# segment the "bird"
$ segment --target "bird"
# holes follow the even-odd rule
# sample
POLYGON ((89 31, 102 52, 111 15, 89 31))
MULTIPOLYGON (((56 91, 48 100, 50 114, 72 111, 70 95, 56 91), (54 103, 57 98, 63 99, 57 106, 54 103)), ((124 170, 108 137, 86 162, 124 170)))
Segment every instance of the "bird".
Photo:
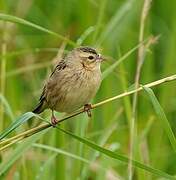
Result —
POLYGON ((88 116, 92 116, 90 110, 92 107, 89 101, 94 98, 100 86, 102 80, 101 75, 102 75, 101 70, 101 63, 104 59, 102 55, 98 53, 96 49, 91 47, 86 46, 82 46, 73 49, 63 58, 58 62, 53 71, 47 80, 45 84, 37 106, 32 112, 38 114, 42 113, 45 109, 49 109, 52 111, 51 120, 51 124, 54 126, 59 122, 55 116, 54 111, 60 112, 71 113, 77 110, 82 107, 84 107, 84 111, 86 111, 88 116))

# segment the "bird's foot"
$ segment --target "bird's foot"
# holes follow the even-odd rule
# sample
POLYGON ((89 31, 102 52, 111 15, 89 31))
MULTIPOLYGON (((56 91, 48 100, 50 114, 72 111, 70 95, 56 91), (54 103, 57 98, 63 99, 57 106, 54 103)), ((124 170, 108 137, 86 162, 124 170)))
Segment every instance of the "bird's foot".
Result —
POLYGON ((51 117, 51 123, 54 128, 58 123, 59 122, 55 116, 53 114, 51 117))
POLYGON ((92 116, 91 112, 92 106, 91 104, 85 104, 84 107, 84 111, 87 112, 88 117, 91 117, 92 116))

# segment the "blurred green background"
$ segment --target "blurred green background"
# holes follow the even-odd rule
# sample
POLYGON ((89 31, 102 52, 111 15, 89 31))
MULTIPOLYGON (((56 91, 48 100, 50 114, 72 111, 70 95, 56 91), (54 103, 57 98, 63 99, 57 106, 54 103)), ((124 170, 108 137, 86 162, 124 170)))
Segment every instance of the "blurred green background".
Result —
MULTIPOLYGON (((106 70, 120 58, 139 43, 140 20, 144 2, 144 0, 46 0, 0 0, 0 12, 25 19, 59 34, 71 40, 78 45, 86 45, 95 47, 101 51, 101 53, 109 57, 109 61, 102 65, 102 71, 106 70)), ((53 58, 57 55, 59 49, 71 50, 74 46, 70 43, 56 36, 40 31, 35 28, 0 20, 0 65, 1 97, 5 98, 9 106, 6 110, 2 102, 0 105, 0 130, 5 129, 15 118, 28 111, 32 110, 38 101, 44 81, 51 71, 54 64, 53 58)), ((54 129, 52 129, 41 136, 41 137, 35 144, 31 142, 29 150, 17 152, 21 153, 19 159, 9 166, 2 179, 28 180, 37 179, 106 179, 111 180, 128 178, 128 166, 116 160, 111 159, 91 149, 68 136, 54 129), (86 163, 76 158, 56 152, 53 148, 59 149, 84 158, 92 162, 86 163), (42 144, 48 145, 42 148, 42 144)), ((158 42, 147 50, 140 77, 140 83, 145 84, 166 77, 175 73, 176 65, 175 55, 176 43, 176 0, 153 0, 150 4, 150 8, 145 22, 144 35, 145 40, 151 35, 156 36, 160 35, 158 42)), ((87 137, 95 143, 103 147, 125 155, 129 157, 130 123, 132 115, 132 96, 111 102, 92 111, 93 117, 89 119, 83 114, 62 123, 62 127, 82 137, 87 137)), ((135 148, 134 159, 173 175, 176 175, 176 155, 161 124, 154 111, 148 98, 142 91, 139 95, 136 116, 137 134, 135 148)), ((119 94, 125 91, 130 87, 134 85, 138 55, 138 50, 136 50, 114 69, 103 81, 100 89, 93 101, 95 103, 119 94)), ((154 88, 155 93, 166 114, 174 133, 176 129, 176 97, 175 82, 171 82, 154 88)), ((158 177, 139 169, 134 169, 133 179, 159 179, 158 177)), ((1 163, 3 163, 10 155, 15 156, 18 144, 2 152, 1 163)), ((25 124, 16 130, 13 135, 30 128, 42 121, 36 119, 25 124)), ((46 111, 41 115, 49 120, 50 112, 46 111)), ((61 117, 61 113, 57 113, 57 117, 61 117)))

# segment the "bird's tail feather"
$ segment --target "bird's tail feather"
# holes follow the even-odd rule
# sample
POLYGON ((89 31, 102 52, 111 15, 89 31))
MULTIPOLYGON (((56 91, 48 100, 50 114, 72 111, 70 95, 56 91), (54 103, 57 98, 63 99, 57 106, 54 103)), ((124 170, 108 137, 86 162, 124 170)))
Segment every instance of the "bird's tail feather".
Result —
POLYGON ((36 114, 41 114, 39 113, 43 112, 44 108, 43 106, 44 104, 43 103, 45 102, 41 101, 40 102, 37 106, 32 112, 36 114))

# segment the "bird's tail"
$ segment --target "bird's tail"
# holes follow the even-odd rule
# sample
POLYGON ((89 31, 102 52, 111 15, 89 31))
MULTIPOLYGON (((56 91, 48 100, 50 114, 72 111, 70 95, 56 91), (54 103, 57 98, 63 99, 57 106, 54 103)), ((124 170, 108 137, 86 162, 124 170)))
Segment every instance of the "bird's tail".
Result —
POLYGON ((45 102, 41 101, 40 102, 37 106, 32 112, 36 114, 39 114, 44 111, 45 107, 44 109, 44 103, 45 102))

